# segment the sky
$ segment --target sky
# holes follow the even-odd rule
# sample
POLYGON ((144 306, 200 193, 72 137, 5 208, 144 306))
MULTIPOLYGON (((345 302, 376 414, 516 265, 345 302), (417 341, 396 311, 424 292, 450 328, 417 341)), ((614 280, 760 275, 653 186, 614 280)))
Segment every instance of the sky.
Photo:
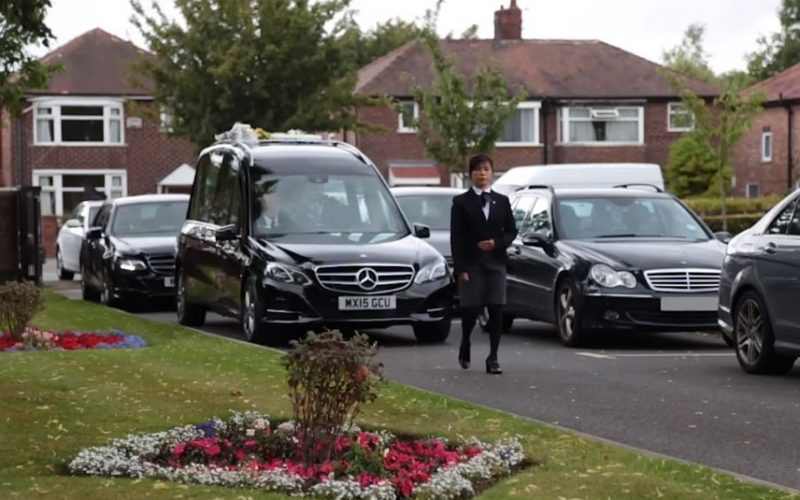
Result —
MULTIPOLYGON (((680 43, 686 27, 693 22, 705 26, 705 48, 711 68, 717 73, 746 68, 746 54, 757 49, 757 38, 779 30, 777 11, 781 0, 516 0, 523 13, 523 37, 551 39, 598 39, 659 63, 663 51, 680 43)), ((55 46, 62 44, 88 30, 99 27, 115 35, 146 48, 141 36, 129 21, 132 11, 129 0, 52 0, 52 6, 47 16, 47 22, 56 37, 55 46)), ((441 12, 438 25, 441 36, 451 32, 457 36, 473 24, 477 24, 479 38, 493 38, 493 14, 500 6, 507 7, 511 0, 446 0, 441 12)), ((421 19, 427 9, 435 6, 435 0, 352 0, 351 7, 359 12, 356 18, 363 30, 392 18, 411 20, 421 19)), ((171 0, 158 0, 167 15, 174 16, 176 11, 171 0)), ((40 48, 34 52, 43 54, 47 50, 40 48)), ((150 0, 142 0, 143 4, 149 5, 150 0)))

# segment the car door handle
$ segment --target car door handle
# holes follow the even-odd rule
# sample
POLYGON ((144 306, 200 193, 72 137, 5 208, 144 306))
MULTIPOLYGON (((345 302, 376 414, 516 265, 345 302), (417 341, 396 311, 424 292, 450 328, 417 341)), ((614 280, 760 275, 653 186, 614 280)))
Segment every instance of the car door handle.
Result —
POLYGON ((760 248, 761 251, 768 254, 772 254, 776 253, 777 249, 777 245, 773 242, 769 242, 764 245, 760 248))

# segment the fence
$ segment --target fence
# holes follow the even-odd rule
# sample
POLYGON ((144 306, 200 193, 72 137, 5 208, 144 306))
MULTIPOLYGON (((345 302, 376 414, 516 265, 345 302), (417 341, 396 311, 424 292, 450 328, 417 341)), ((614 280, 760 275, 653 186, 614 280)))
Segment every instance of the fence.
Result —
POLYGON ((0 188, 0 283, 11 280, 30 281, 40 285, 42 281, 42 266, 44 258, 42 239, 40 205, 40 188, 27 186, 15 188, 0 188))

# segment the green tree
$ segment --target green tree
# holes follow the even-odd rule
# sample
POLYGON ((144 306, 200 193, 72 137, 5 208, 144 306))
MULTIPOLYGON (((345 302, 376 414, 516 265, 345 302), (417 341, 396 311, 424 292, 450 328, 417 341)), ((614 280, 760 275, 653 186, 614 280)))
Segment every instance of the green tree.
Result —
POLYGON ((213 140, 214 134, 228 129, 237 121, 272 131, 298 128, 311 131, 359 129, 367 125, 358 120, 354 110, 366 98, 354 96, 356 76, 352 58, 341 38, 347 27, 345 15, 350 0, 175 0, 181 20, 171 20, 166 17, 156 1, 152 1, 150 10, 146 11, 139 0, 131 0, 135 13, 132 20, 144 37, 155 57, 144 58, 137 65, 138 71, 155 81, 154 98, 173 115, 173 133, 189 139, 201 147, 213 140))
POLYGON ((523 90, 511 97, 505 80, 497 70, 488 66, 479 68, 473 78, 469 79, 457 71, 455 60, 445 54, 437 38, 433 35, 424 35, 422 41, 432 60, 433 81, 428 91, 414 83, 412 93, 420 106, 420 116, 414 121, 417 137, 424 147, 428 155, 454 172, 466 174, 468 157, 478 152, 491 153, 508 120, 515 114, 517 105, 526 95, 523 90))
POLYGON ((350 27, 351 35, 355 39, 355 43, 350 45, 355 57, 355 65, 358 69, 413 40, 418 39, 425 29, 415 23, 398 19, 393 19, 377 25, 364 33, 354 21, 350 27))
MULTIPOLYGON (((713 189, 716 172, 712 155, 704 143, 695 134, 686 134, 672 144, 666 170, 666 176, 669 191, 679 197, 688 197, 709 194, 713 189)), ((715 191, 710 194, 715 195, 715 191)))
POLYGON ((682 75, 706 82, 716 82, 717 79, 713 71, 709 67, 706 54, 703 47, 703 39, 705 32, 704 26, 697 24, 690 24, 684 32, 684 37, 680 44, 668 50, 662 51, 662 61, 665 66, 676 71, 682 75))
POLYGON ((783 0, 778 13, 781 28, 779 32, 758 39, 759 49, 747 55, 748 63, 748 72, 755 81, 763 80, 788 68, 800 61, 800 0, 783 0))
MULTIPOLYGON (((727 88, 710 104, 689 90, 682 91, 682 103, 692 113, 694 120, 694 127, 672 148, 668 168, 679 174, 702 164, 702 172, 715 172, 710 180, 709 191, 715 190, 721 199, 721 215, 723 219, 723 230, 727 230, 727 213, 726 202, 730 189, 731 169, 730 160, 734 145, 746 133, 755 117, 762 110, 763 94, 759 93, 751 96, 743 96, 740 92, 727 88)), ((669 177, 670 186, 686 187, 687 190, 699 190, 698 175, 696 174, 689 178, 669 177)))
POLYGON ((16 115, 20 112, 22 99, 28 90, 45 87, 53 73, 59 70, 60 66, 44 65, 27 51, 30 46, 39 44, 48 47, 53 35, 44 22, 46 12, 51 4, 50 0, 12 0, 0 2, 0 109, 7 109, 16 115))

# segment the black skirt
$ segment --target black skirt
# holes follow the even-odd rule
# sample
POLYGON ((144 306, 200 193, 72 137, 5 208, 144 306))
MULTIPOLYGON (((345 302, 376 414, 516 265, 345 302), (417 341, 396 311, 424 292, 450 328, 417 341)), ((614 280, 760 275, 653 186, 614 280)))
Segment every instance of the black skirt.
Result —
POLYGON ((459 301, 460 307, 482 307, 488 305, 506 305, 506 273, 505 269, 486 269, 486 267, 478 265, 467 270, 470 280, 466 282, 459 280, 458 285, 459 301))

